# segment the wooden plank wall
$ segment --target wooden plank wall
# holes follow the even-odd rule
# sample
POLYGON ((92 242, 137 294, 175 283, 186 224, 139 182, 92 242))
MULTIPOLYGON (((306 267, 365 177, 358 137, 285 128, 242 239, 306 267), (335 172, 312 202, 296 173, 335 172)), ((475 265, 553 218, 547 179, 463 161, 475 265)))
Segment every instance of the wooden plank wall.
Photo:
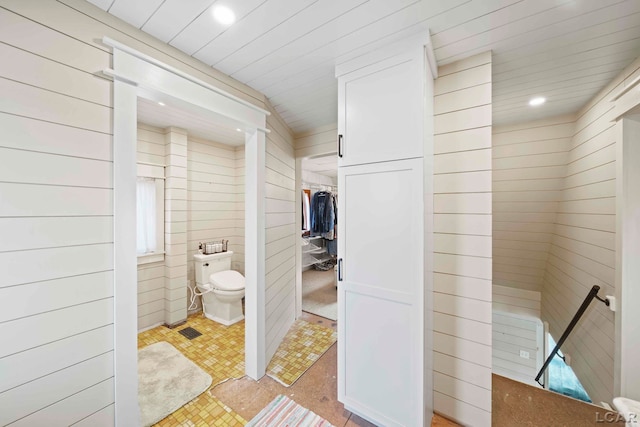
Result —
POLYGON ((544 336, 540 310, 541 302, 541 293, 537 291, 532 291, 494 284, 492 291, 493 296, 492 311, 492 362, 493 372, 531 385, 538 386, 535 381, 535 377, 544 360, 544 349, 543 344, 544 336), (529 353, 529 358, 523 358, 520 354, 521 349, 529 353))
MULTIPOLYGON (((244 198, 244 192, 238 194, 236 159, 236 147, 231 146, 204 139, 188 136, 187 197, 187 252, 188 280, 191 285, 195 287, 195 274, 193 257, 198 251, 199 243, 223 238, 229 240, 229 250, 233 250, 232 267, 239 267, 237 260, 242 256, 242 267, 244 267, 244 232, 241 236, 237 236, 237 222, 238 218, 237 201, 238 197, 244 198), (236 254, 238 247, 242 252, 236 254)), ((243 268, 240 272, 245 273, 243 268)))
POLYGON ((542 284, 554 230, 570 142, 573 132, 575 118, 571 115, 522 124, 494 127, 492 160, 493 172, 493 283, 520 289, 538 291, 542 290, 542 284))
MULTIPOLYGON (((0 92, 0 148, 3 152, 0 158, 0 231, 3 237, 0 243, 0 335, 6 340, 0 351, 0 424, 29 425, 46 424, 54 414, 60 424, 111 425, 114 419, 113 372, 113 307, 112 100, 112 83, 95 74, 111 66, 111 52, 99 40, 106 35, 259 106, 265 107, 265 96, 81 0, 44 1, 0 0, 0 92)), ((286 278, 293 275, 293 247, 279 251, 287 255, 277 259, 274 247, 289 236, 285 222, 277 226, 276 211, 294 209, 269 205, 267 212, 273 216, 267 240, 271 244, 268 281, 282 303, 267 307, 271 350, 292 320, 293 287, 286 278)), ((271 166, 293 177, 293 150, 291 137, 274 112, 266 125, 274 130, 268 149, 271 166)), ((291 198, 284 185, 281 198, 291 198)), ((272 192, 275 201, 280 193, 272 192)))
POLYGON ((111 84, 90 74, 109 64, 109 54, 4 9, 0 9, 0 36, 3 59, 0 63, 0 128, 0 182, 0 233, 2 237, 0 247, 0 334, 5 341, 0 350, 0 425, 44 425, 53 416, 59 423, 69 425, 98 412, 113 413, 113 232, 111 126, 111 84))
POLYGON ((295 247, 297 235, 295 231, 295 164, 293 136, 269 104, 272 115, 268 117, 267 123, 272 132, 266 136, 266 191, 265 210, 266 232, 266 282, 266 329, 267 362, 271 359, 295 318, 295 247))
POLYGON ((303 158, 312 156, 332 153, 337 152, 337 123, 335 124, 329 125, 307 132, 296 135, 295 144, 295 158, 303 158))
POLYGON ((541 318, 541 293, 537 291, 530 291, 506 286, 494 285, 492 289, 492 294, 493 302, 492 306, 494 311, 499 311, 537 318, 541 318))
MULTIPOLYGON (((144 330, 164 323, 164 269, 165 263, 163 262, 144 264, 138 266, 138 330, 144 330)), ((164 154, 165 134, 164 129, 140 123, 138 123, 137 158, 138 162, 153 163, 161 165, 165 164, 164 154)))
MULTIPOLYGON (((616 165, 616 134, 614 127, 611 98, 623 85, 624 80, 640 75, 640 57, 630 65, 578 113, 567 161, 566 177, 563 184, 561 200, 542 291, 542 318, 549 322, 550 332, 557 340, 593 285, 601 285, 600 295, 614 295, 615 279, 615 224, 616 202, 615 193, 616 165)), ((594 302, 565 344, 563 351, 571 356, 573 369, 594 402, 610 402, 614 394, 614 314, 603 304, 594 302)))
POLYGON ((164 225, 165 237, 165 261, 164 265, 165 285, 164 301, 165 305, 165 324, 171 326, 184 322, 187 318, 187 247, 185 243, 187 231, 187 132, 183 129, 170 127, 165 130, 165 221, 164 225))
POLYGON ((537 373, 543 362, 543 336, 542 323, 539 318, 521 316, 507 312, 494 310, 492 315, 493 347, 492 359, 493 363, 493 373, 501 375, 531 385, 539 387, 535 380, 537 373), (529 357, 525 358, 520 355, 521 350, 527 352, 529 357))
POLYGON ((235 148, 235 194, 236 198, 235 203, 235 230, 233 234, 234 239, 230 239, 230 248, 234 253, 232 260, 232 269, 236 270, 244 274, 245 268, 245 185, 245 146, 240 146, 235 148))
POLYGON ((492 275, 491 154, 491 52, 487 52, 441 67, 435 82, 434 119, 435 134, 434 165, 434 319, 433 329, 434 410, 465 425, 491 426, 491 371, 492 367, 491 294, 492 275))

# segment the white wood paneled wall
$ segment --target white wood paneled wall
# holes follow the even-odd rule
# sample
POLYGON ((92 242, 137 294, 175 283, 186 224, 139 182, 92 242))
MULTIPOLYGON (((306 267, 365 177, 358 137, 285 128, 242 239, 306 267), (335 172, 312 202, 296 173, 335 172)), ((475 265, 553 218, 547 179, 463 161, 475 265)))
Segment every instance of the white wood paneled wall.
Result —
MULTIPOLYGON (((106 35, 261 107, 266 107, 264 95, 109 15, 84 0, 39 1, 1 0, 0 5, 0 89, 1 165, 0 244, 0 268, 4 272, 0 284, 0 334, 6 341, 0 352, 0 424, 34 425, 56 421, 61 424, 112 425, 114 421, 113 369, 112 148, 112 83, 94 74, 111 66, 111 51, 99 41, 106 35)), ((279 140, 267 148, 274 163, 293 176, 293 150, 291 138, 273 110, 267 126, 274 130, 270 138, 279 140)), ((270 347, 285 332, 293 315, 282 315, 285 305, 267 308, 270 330, 279 331, 271 336, 270 347)), ((269 261, 272 272, 278 271, 281 278, 294 275, 294 267, 273 256, 269 261)), ((293 229, 271 227, 268 242, 286 240, 289 230, 293 239, 293 229)), ((281 301, 294 301, 294 288, 292 283, 279 293, 281 301)), ((270 278, 266 279, 273 284, 288 283, 270 278)), ((277 212, 274 205, 267 212, 277 212)), ((294 258, 292 242, 290 259, 294 258)))
POLYGON ((187 244, 183 243, 187 234, 187 132, 183 129, 170 127, 165 130, 165 253, 164 273, 165 277, 165 292, 164 296, 165 314, 165 324, 173 326, 185 321, 187 317, 187 244))
MULTIPOLYGON (((244 274, 244 232, 238 236, 238 225, 244 230, 244 204, 240 213, 237 207, 237 200, 245 198, 243 188, 237 185, 237 148, 212 141, 188 136, 187 178, 187 255, 188 277, 191 286, 195 286, 195 276, 193 255, 197 253, 199 243, 223 238, 229 240, 229 250, 233 250, 232 267, 244 274), (237 263, 241 258, 242 264, 237 263)), ((244 162, 244 155, 239 161, 244 162)))
POLYGON ((492 316, 493 346, 492 350, 493 372, 506 377, 538 387, 535 378, 539 369, 542 365, 544 348, 542 323, 539 318, 521 316, 509 312, 494 310, 492 316), (519 352, 526 351, 530 357, 524 359, 519 352))
POLYGON ((295 224, 295 163, 293 137, 284 123, 268 103, 269 110, 273 113, 267 119, 267 125, 273 131, 267 135, 265 163, 266 163, 265 219, 266 223, 266 263, 265 267, 266 279, 266 292, 265 296, 266 306, 266 357, 267 363, 275 353, 278 346, 295 319, 295 248, 297 236, 295 224))
POLYGON ((301 158, 330 153, 337 151, 337 122, 311 131, 296 135, 295 144, 295 152, 296 158, 301 158))
POLYGON ((564 176, 568 149, 573 132, 575 118, 571 115, 528 123, 493 128, 492 156, 493 174, 493 283, 526 290, 541 291, 542 284, 554 229, 564 176))
MULTIPOLYGON (((618 76, 577 114, 574 136, 571 141, 561 199, 542 294, 542 309, 543 319, 549 322, 551 334, 557 339, 561 334, 592 286, 601 285, 600 295, 613 295, 615 283, 615 225, 616 134, 614 127, 611 97, 622 88, 624 79, 640 75, 640 59, 637 59, 618 76)), ((614 314, 603 304, 594 302, 563 347, 563 351, 571 355, 573 369, 594 402, 610 402, 614 394, 614 314)))
POLYGON ((434 177, 434 311, 433 339, 434 410, 465 425, 491 426, 491 389, 492 349, 491 313, 492 259, 491 170, 491 52, 486 52, 439 68, 438 77, 435 82, 434 117, 435 136, 434 177))
POLYGON ((110 83, 92 76, 93 71, 109 65, 109 54, 4 9, 0 9, 0 36, 3 59, 0 63, 0 86, 3 94, 0 101, 0 238, 0 334, 4 341, 0 351, 0 425, 35 425, 56 422, 67 426, 99 412, 109 420, 113 414, 113 230, 110 83))
MULTIPOLYGON (((138 331, 143 330, 164 323, 164 262, 138 265, 138 331)), ((137 162, 152 163, 165 165, 164 155, 165 133, 163 129, 139 123, 137 135, 137 162)))
POLYGON ((235 226, 234 239, 230 239, 231 248, 234 252, 232 259, 232 268, 244 274, 245 268, 245 178, 245 146, 240 146, 235 148, 235 184, 236 188, 235 193, 236 197, 235 204, 235 226))
POLYGON ((498 311, 511 313, 524 316, 528 316, 540 319, 541 313, 541 292, 535 291, 523 290, 511 287, 496 285, 494 284, 492 288, 492 295, 493 301, 492 306, 494 311, 498 311))
POLYGON ((492 365, 494 373, 538 387, 535 377, 544 360, 544 348, 543 344, 544 336, 543 327, 541 319, 541 293, 537 291, 524 290, 516 288, 494 284, 492 290, 492 365), (529 358, 523 358, 520 353, 521 349, 529 353, 529 358))

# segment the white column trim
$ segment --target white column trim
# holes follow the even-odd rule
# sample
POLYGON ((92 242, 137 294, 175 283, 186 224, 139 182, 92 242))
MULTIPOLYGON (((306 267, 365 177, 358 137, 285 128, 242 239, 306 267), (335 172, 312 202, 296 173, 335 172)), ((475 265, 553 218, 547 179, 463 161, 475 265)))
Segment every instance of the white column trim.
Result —
POLYGON ((265 147, 265 134, 258 132, 251 134, 246 133, 245 154, 245 283, 245 367, 247 375, 256 380, 264 376, 266 369, 266 317, 265 310, 266 306, 265 295, 265 147))
POLYGON ((302 210, 301 206, 302 202, 302 158, 295 158, 295 207, 296 227, 295 236, 296 238, 295 245, 295 316, 297 320, 302 314, 302 240, 301 236, 302 222, 302 210))
POLYGON ((614 385, 614 394, 636 400, 640 400, 640 372, 637 368, 637 361, 640 356, 640 315, 637 304, 640 299, 640 267, 637 262, 640 255, 640 196, 638 192, 640 177, 640 147, 637 143, 640 136, 640 114, 622 117, 616 125, 617 172, 616 177, 616 276, 615 290, 617 303, 615 320, 614 385))
MULTIPOLYGON (((114 104, 113 123, 113 151, 114 259, 114 362, 115 418, 117 426, 139 425, 137 351, 137 272, 136 235, 136 183, 137 169, 136 160, 137 114, 136 87, 116 79, 113 90, 114 104)), ((114 52, 114 64, 118 63, 119 53, 114 52)))

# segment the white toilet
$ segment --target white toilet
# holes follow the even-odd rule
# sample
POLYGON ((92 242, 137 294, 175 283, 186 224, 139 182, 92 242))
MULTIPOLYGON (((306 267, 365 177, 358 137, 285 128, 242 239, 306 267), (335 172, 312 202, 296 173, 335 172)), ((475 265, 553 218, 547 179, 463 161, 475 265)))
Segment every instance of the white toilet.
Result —
POLYGON ((202 294, 204 314, 207 318, 227 326, 237 323, 244 318, 242 306, 242 299, 245 294, 245 279, 243 275, 236 271, 231 270, 231 264, 232 250, 208 255, 200 254, 194 254, 196 283, 198 291, 202 294))

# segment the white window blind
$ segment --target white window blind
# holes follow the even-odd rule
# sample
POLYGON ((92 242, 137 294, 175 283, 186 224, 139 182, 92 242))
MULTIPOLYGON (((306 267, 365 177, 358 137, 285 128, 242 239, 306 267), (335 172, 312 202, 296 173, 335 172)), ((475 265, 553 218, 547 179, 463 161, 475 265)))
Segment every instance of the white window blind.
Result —
POLYGON ((137 251, 138 255, 152 253, 158 251, 157 221, 156 186, 155 179, 151 178, 138 177, 137 182, 137 251))

